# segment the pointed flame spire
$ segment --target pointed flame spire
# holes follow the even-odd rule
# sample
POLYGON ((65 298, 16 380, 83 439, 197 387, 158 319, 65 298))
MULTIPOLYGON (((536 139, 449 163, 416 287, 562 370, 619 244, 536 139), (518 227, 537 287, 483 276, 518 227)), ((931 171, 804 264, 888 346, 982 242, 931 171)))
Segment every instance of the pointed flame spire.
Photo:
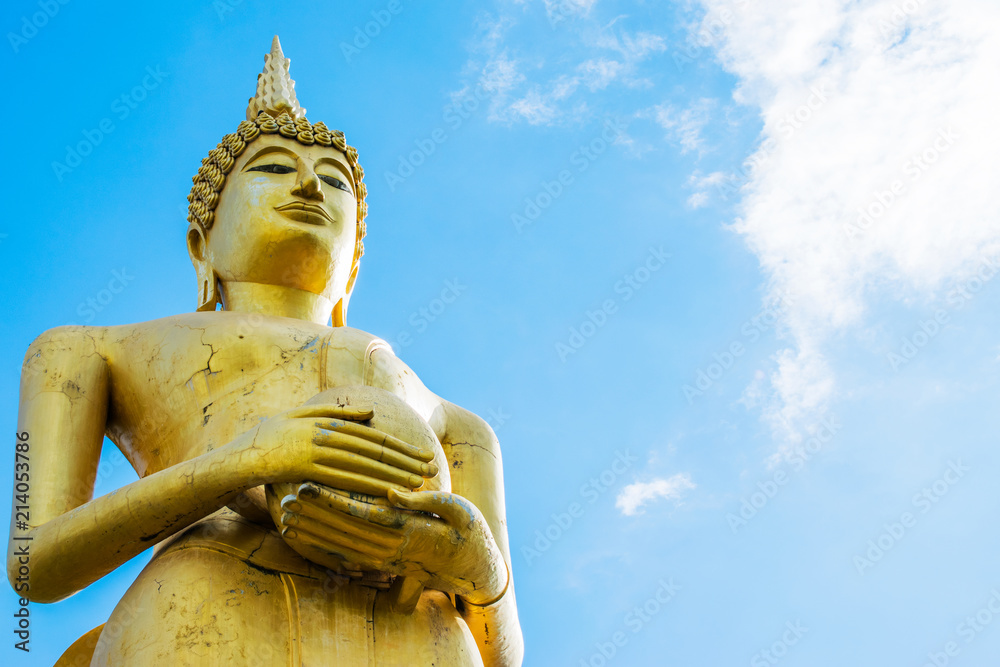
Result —
POLYGON ((296 120, 305 117, 306 110, 300 107, 294 89, 295 82, 290 78, 289 71, 290 59, 284 57, 277 34, 272 41, 271 53, 265 55, 264 71, 258 75, 256 95, 250 99, 247 111, 247 119, 253 121, 260 112, 266 112, 275 118, 285 112, 296 120))

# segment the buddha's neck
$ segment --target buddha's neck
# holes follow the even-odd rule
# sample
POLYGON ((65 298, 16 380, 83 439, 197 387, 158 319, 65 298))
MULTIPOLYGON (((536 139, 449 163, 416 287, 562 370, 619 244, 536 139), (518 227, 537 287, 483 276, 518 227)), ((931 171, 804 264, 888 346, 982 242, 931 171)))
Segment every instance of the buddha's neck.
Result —
POLYGON ((246 282, 227 282, 221 284, 221 296, 224 310, 228 311, 294 318, 324 325, 329 321, 333 305, 329 299, 303 290, 283 286, 246 282))

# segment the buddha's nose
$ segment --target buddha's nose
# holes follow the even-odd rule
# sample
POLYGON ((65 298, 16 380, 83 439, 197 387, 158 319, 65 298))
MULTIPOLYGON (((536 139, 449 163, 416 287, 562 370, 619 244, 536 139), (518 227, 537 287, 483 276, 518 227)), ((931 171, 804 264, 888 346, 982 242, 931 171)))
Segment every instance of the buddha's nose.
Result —
POLYGON ((321 183, 317 175, 311 165, 306 164, 303 160, 298 159, 298 179, 296 185, 291 189, 291 195, 318 201, 325 201, 325 196, 322 190, 321 183))

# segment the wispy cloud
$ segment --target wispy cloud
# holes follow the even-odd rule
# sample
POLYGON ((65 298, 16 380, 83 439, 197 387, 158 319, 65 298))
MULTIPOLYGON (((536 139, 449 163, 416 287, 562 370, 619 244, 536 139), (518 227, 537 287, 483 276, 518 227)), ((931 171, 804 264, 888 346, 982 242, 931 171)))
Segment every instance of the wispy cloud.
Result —
POLYGON ((696 171, 689 177, 687 186, 695 191, 689 198, 687 202, 690 207, 696 209, 706 205, 710 199, 709 190, 717 187, 726 181, 729 177, 725 172, 719 171, 712 172, 706 175, 702 175, 700 171, 696 171))
POLYGON ((487 90, 498 95, 506 95, 526 78, 518 70, 518 64, 508 56, 506 49, 494 56, 481 70, 480 81, 487 90))
MULTIPOLYGON (((1000 127, 995 120, 996 63, 1000 62, 1000 44, 991 33, 1000 20, 1000 4, 978 0, 901 3, 885 0, 852 3, 830 0, 812 3, 784 0, 749 5, 741 0, 701 0, 709 16, 731 15, 717 43, 721 63, 739 78, 736 100, 757 106, 764 124, 759 147, 746 171, 738 218, 733 226, 757 255, 774 292, 788 294, 796 305, 785 317, 790 346, 777 355, 763 414, 779 435, 794 442, 836 396, 835 367, 828 357, 826 342, 844 331, 868 325, 873 298, 935 299, 952 282, 976 268, 982 256, 1000 249, 1000 202, 995 195, 995 146, 1000 145, 1000 127)), ((667 114, 677 132, 683 123, 679 114, 667 114)))
POLYGON ((615 505, 625 516, 631 516, 641 513, 642 508, 651 503, 662 499, 678 501, 690 490, 696 489, 696 484, 692 482, 689 473, 680 473, 667 478, 655 479, 649 482, 639 482, 628 485, 622 489, 616 499, 615 505))
POLYGON ((634 33, 630 33, 624 30, 615 31, 614 26, 622 16, 608 23, 598 35, 595 41, 595 45, 618 52, 628 62, 639 62, 653 54, 665 52, 667 48, 667 42, 663 37, 647 31, 638 31, 634 33))
POLYGON ((596 4, 595 0, 551 0, 545 4, 549 17, 575 18, 586 25, 553 24, 553 40, 516 40, 508 37, 519 21, 530 21, 532 16, 485 16, 478 21, 476 37, 471 42, 471 57, 465 71, 492 94, 489 121, 511 124, 522 122, 534 125, 550 125, 576 121, 592 108, 587 102, 594 99, 608 99, 606 93, 611 87, 646 88, 651 83, 639 74, 639 66, 653 57, 666 51, 667 45, 663 38, 647 31, 630 32, 622 23, 622 16, 603 24, 589 14, 596 4))
POLYGON ((587 60, 578 67, 579 78, 590 91, 603 90, 620 76, 626 66, 619 61, 600 58, 587 60))
POLYGON ((704 142, 702 135, 702 130, 708 123, 710 119, 710 113, 715 101, 711 99, 701 98, 685 108, 680 110, 671 105, 660 105, 654 108, 653 115, 657 123, 667 132, 667 136, 681 145, 683 153, 696 150, 700 150, 704 142))
POLYGON ((596 5, 598 0, 544 0, 545 7, 547 16, 550 22, 554 25, 569 18, 587 16, 594 5, 596 5))
POLYGON ((521 118, 534 125, 551 123, 557 117, 558 113, 552 103, 554 100, 552 96, 543 94, 537 88, 528 92, 524 97, 513 102, 509 105, 508 109, 513 115, 521 118))

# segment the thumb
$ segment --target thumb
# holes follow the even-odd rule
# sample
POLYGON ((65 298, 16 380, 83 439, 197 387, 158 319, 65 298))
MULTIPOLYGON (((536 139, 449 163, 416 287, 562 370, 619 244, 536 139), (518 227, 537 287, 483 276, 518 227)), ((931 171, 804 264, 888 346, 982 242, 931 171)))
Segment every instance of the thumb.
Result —
POLYGON ((374 414, 372 406, 366 404, 353 406, 332 404, 328 403, 322 404, 315 404, 307 403, 302 406, 288 410, 284 413, 287 418, 326 418, 341 419, 347 421, 364 421, 372 418, 374 414))
POLYGON ((456 528, 464 528, 474 523, 476 516, 476 510, 469 502, 460 496, 451 493, 438 491, 409 492, 390 489, 388 493, 389 500, 396 506, 411 510, 433 513, 439 516, 452 526, 456 528))

